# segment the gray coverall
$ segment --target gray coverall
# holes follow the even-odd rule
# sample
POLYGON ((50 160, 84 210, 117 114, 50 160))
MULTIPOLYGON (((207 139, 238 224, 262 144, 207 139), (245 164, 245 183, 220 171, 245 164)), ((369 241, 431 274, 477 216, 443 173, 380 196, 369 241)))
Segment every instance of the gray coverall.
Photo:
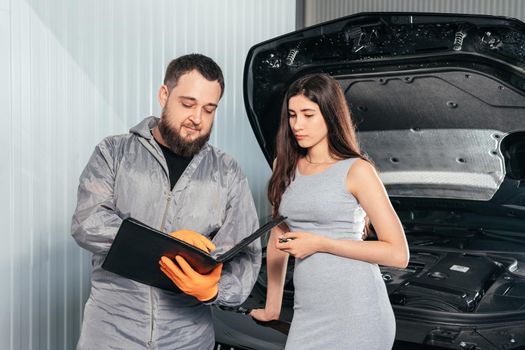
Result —
MULTIPOLYGON (((149 131, 157 125, 159 118, 149 117, 130 130, 129 134, 107 137, 97 146, 80 178, 77 207, 72 219, 72 235, 79 245, 93 253, 92 262, 91 292, 85 306, 83 324, 77 349, 199 349, 210 349, 215 345, 210 306, 186 294, 169 292, 145 285, 104 270, 101 266, 123 219, 129 216, 167 233, 181 229, 191 229, 206 236, 219 229, 213 240, 217 248, 214 255, 224 252, 258 228, 257 215, 247 180, 237 164, 230 156, 208 144, 194 157, 171 191, 167 165, 162 152, 149 131)), ((256 280, 260 268, 261 258, 260 242, 256 241, 223 267, 218 296, 211 304, 233 306, 241 304, 248 296, 256 280)))

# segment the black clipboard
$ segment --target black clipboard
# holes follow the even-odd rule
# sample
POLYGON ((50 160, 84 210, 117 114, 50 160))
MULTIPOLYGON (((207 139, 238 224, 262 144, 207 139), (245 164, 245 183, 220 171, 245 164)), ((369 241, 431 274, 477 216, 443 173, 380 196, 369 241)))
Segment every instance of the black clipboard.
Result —
POLYGON ((123 220, 111 247, 102 265, 104 269, 136 281, 159 288, 176 292, 181 292, 176 286, 160 269, 159 261, 162 255, 174 259, 176 255, 181 255, 198 273, 207 274, 218 264, 229 261, 245 247, 271 229, 284 221, 286 217, 279 217, 270 221, 242 240, 229 250, 215 258, 206 252, 147 225, 137 220, 130 218, 123 220))

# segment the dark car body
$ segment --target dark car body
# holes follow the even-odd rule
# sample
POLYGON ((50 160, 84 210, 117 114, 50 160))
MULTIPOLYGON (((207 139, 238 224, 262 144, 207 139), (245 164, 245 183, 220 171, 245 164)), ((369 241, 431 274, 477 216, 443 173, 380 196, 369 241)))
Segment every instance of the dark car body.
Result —
MULTIPOLYGON (((362 13, 303 29, 259 44, 251 48, 247 57, 244 75, 244 97, 249 120, 270 167, 274 156, 274 143, 284 91, 292 81, 306 74, 323 72, 337 79, 343 89, 356 126, 361 147, 374 163, 380 173, 393 205, 403 224, 412 255, 407 268, 380 267, 396 318, 396 347, 419 349, 439 347, 449 349, 516 349, 525 347, 525 25, 516 19, 487 16, 411 13, 362 13)), ((246 310, 264 306, 266 291, 265 261, 253 293, 240 309, 213 309, 218 343, 242 349, 282 349, 293 314, 293 260, 289 263, 280 321, 257 323, 246 314, 246 310)), ((371 335, 377 330, 370 324, 371 335)))

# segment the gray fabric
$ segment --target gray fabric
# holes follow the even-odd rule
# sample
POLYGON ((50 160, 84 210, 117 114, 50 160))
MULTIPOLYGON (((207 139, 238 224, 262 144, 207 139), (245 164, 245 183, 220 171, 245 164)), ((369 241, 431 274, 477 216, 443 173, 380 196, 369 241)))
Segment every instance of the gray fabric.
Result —
MULTIPOLYGON (((395 320, 384 283, 378 265, 325 253, 316 253, 304 259, 296 259, 293 281, 295 289, 294 304, 294 314, 290 331, 286 345, 287 350, 329 349, 333 350, 362 349, 375 349, 380 350, 391 349, 395 335, 395 320)), ((281 214, 288 217, 287 223, 291 231, 305 231, 337 239, 360 240, 363 232, 365 213, 356 200, 346 189, 346 177, 349 169, 356 158, 337 162, 321 173, 309 176, 303 176, 297 171, 294 179, 283 195, 279 210, 281 214)))
MULTIPOLYGON (((101 265, 124 217, 130 216, 164 232, 185 229, 194 230, 206 236, 219 229, 213 241, 217 247, 214 255, 226 251, 257 228, 258 222, 256 211, 246 178, 234 160, 218 149, 208 144, 195 156, 171 192, 165 159, 150 131, 158 122, 158 118, 149 117, 130 130, 130 134, 108 137, 97 146, 80 178, 77 207, 72 220, 72 234, 79 245, 93 253, 92 263, 91 292, 85 307, 84 318, 78 349, 211 349, 215 343, 210 307, 187 295, 168 292, 133 281, 102 269, 101 265)), ((260 267, 261 253, 260 242, 256 241, 232 261, 224 265, 219 286, 219 293, 213 304, 232 306, 240 304, 247 298, 256 280, 260 267)))

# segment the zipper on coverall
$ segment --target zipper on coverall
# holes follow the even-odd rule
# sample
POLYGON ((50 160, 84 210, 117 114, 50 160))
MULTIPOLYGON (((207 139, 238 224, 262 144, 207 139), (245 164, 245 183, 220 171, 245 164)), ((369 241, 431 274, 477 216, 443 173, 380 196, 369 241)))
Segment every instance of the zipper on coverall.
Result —
MULTIPOLYGON (((149 291, 150 297, 150 335, 148 343, 147 343, 149 348, 152 344, 153 342, 154 320, 153 300, 153 296, 152 293, 153 287, 150 287, 149 291)), ((168 192, 165 210, 163 216, 161 224, 161 231, 163 231, 169 207, 173 196, 170 189, 168 192)))
MULTIPOLYGON (((150 331, 149 342, 148 340, 147 345, 150 349, 153 344, 154 318, 153 297, 153 287, 149 286, 150 304, 150 331)), ((167 172, 168 186, 166 205, 161 224, 160 230, 163 231, 165 223, 167 217, 167 213, 173 196, 171 186, 169 182, 169 175, 167 172)), ((158 157, 159 152, 156 149, 154 145, 142 139, 139 139, 140 142, 144 144, 145 147, 151 151, 155 158, 162 164, 162 158, 158 157)), ((167 171, 167 166, 163 166, 163 168, 167 171)), ((155 142, 153 141, 150 140, 150 142, 155 142)))

